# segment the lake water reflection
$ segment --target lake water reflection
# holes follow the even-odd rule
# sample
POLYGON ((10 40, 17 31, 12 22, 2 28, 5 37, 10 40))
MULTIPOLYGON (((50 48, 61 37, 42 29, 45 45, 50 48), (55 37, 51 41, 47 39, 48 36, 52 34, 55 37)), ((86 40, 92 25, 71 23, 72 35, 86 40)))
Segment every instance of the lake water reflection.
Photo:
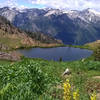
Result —
POLYGON ((87 58, 88 57, 92 55, 90 54, 94 53, 90 50, 83 49, 70 47, 59 47, 55 48, 37 48, 23 49, 17 50, 26 57, 33 58, 42 58, 47 60, 51 60, 58 61, 61 57, 63 61, 71 61, 78 60, 83 58, 87 58))

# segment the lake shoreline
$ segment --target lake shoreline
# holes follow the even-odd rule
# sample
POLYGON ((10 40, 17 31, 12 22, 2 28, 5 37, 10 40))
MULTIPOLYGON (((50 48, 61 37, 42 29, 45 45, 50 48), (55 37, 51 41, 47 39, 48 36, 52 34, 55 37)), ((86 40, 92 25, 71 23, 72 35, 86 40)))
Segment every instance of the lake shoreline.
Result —
MULTIPOLYGON (((16 51, 19 50, 24 50, 24 49, 28 50, 34 48, 46 48, 44 49, 48 48, 46 49, 53 48, 66 47, 75 48, 79 48, 85 50, 85 49, 88 50, 93 50, 88 47, 83 45, 79 46, 81 45, 67 45, 61 44, 63 45, 59 44, 61 45, 52 46, 48 47, 44 47, 43 45, 43 47, 39 46, 27 47, 22 47, 15 49, 14 49, 7 51, 0 51, 2 54, 2 52, 8 54, 6 55, 10 55, 10 58, 10 59, 4 59, 7 57, 1 57, 0 60, 7 60, 16 61, 12 59, 11 58, 13 58, 13 55, 12 55, 14 51, 14 55, 16 55, 16 57, 14 59, 17 57, 19 61, 19 57, 21 60, 22 55, 23 57, 24 55, 19 53, 19 52, 16 51)), ((8 58, 9 58, 9 56, 7 56, 8 58)))
POLYGON ((12 50, 25 49, 38 48, 51 48, 64 47, 70 47, 83 49, 92 50, 94 50, 87 45, 71 45, 63 44, 59 44, 61 45, 51 46, 36 46, 24 47, 20 47, 12 50))
POLYGON ((41 58, 46 60, 50 60, 59 61, 61 59, 63 61, 70 61, 73 60, 71 61, 78 60, 89 57, 90 56, 93 54, 93 51, 86 49, 79 48, 69 47, 62 47, 48 48, 43 48, 37 47, 39 48, 33 48, 23 49, 19 49, 16 51, 22 54, 22 55, 28 58, 41 58))

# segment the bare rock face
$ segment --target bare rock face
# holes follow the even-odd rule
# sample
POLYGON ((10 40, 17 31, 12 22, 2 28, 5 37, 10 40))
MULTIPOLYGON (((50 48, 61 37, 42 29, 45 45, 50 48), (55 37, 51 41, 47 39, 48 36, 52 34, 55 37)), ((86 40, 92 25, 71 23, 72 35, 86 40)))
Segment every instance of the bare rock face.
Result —
POLYGON ((0 52, 0 59, 5 60, 17 61, 20 60, 20 55, 16 52, 4 53, 6 52, 0 52))
POLYGON ((10 50, 10 48, 2 44, 0 44, 0 50, 10 50))
MULTIPOLYGON (((59 39, 63 41, 63 43, 68 44, 74 44, 81 45, 98 40, 100 37, 100 12, 98 12, 92 9, 86 9, 82 11, 73 10, 69 10, 51 9, 34 9, 36 8, 27 9, 19 10, 21 9, 6 7, 2 7, 4 8, 0 8, 0 15, 5 17, 12 23, 17 27, 18 27, 27 31, 36 32, 40 32, 51 35, 52 36, 55 38, 59 39)), ((43 39, 44 41, 44 38, 43 39)))
POLYGON ((46 45, 50 44, 54 44, 56 47, 56 44, 63 44, 61 41, 51 37, 47 35, 44 35, 44 34, 40 32, 36 33, 38 32, 34 33, 30 32, 25 32, 19 29, 14 26, 5 18, 1 16, 0 17, 0 50, 5 51, 11 49, 11 50, 14 49, 22 47, 30 47, 37 46, 41 46, 41 44, 48 44, 46 45))

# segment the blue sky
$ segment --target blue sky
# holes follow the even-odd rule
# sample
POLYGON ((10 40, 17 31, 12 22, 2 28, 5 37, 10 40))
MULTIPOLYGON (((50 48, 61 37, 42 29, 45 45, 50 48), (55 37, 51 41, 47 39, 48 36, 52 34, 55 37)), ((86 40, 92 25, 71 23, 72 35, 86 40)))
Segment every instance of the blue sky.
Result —
POLYGON ((7 6, 13 7, 26 8, 45 8, 47 7, 63 9, 78 10, 82 10, 84 9, 91 8, 97 10, 99 10, 100 8, 100 0, 0 0, 0 7, 7 6))

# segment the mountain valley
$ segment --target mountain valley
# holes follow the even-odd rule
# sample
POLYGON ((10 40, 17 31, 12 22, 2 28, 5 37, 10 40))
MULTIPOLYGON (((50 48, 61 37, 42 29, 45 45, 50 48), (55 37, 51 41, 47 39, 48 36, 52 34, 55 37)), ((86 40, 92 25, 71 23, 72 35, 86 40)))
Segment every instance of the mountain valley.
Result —
POLYGON ((55 9, 36 9, 38 8, 24 9, 20 10, 16 8, 15 8, 3 7, 5 8, 0 8, 0 15, 5 17, 13 24, 17 27, 23 30, 31 32, 41 32, 41 33, 49 35, 57 39, 58 39, 62 40, 64 44, 78 45, 82 45, 88 43, 88 42, 92 42, 97 40, 100 39, 100 12, 95 11, 95 10, 90 9, 86 9, 82 11, 72 10, 69 11, 65 10, 55 9))
MULTIPOLYGON (((92 9, 86 9, 82 11, 72 10, 64 10, 49 8, 40 9, 34 8, 27 8, 23 9, 7 7, 2 7, 4 8, 0 8, 0 100, 93 100, 100 100, 100 42, 100 13, 92 9)), ((11 3, 18 0, 6 0, 11 3)), ((35 0, 38 1, 43 1, 41 0, 35 0)), ((65 3, 63 0, 60 1, 65 3)))
POLYGON ((32 47, 37 46, 46 47, 55 46, 61 44, 63 43, 59 40, 53 38, 49 36, 45 35, 41 33, 36 34, 36 33, 25 32, 19 29, 14 26, 5 18, 1 16, 0 17, 0 50, 6 50, 4 51, 8 50, 20 48, 24 47, 28 48, 26 47, 32 47))

